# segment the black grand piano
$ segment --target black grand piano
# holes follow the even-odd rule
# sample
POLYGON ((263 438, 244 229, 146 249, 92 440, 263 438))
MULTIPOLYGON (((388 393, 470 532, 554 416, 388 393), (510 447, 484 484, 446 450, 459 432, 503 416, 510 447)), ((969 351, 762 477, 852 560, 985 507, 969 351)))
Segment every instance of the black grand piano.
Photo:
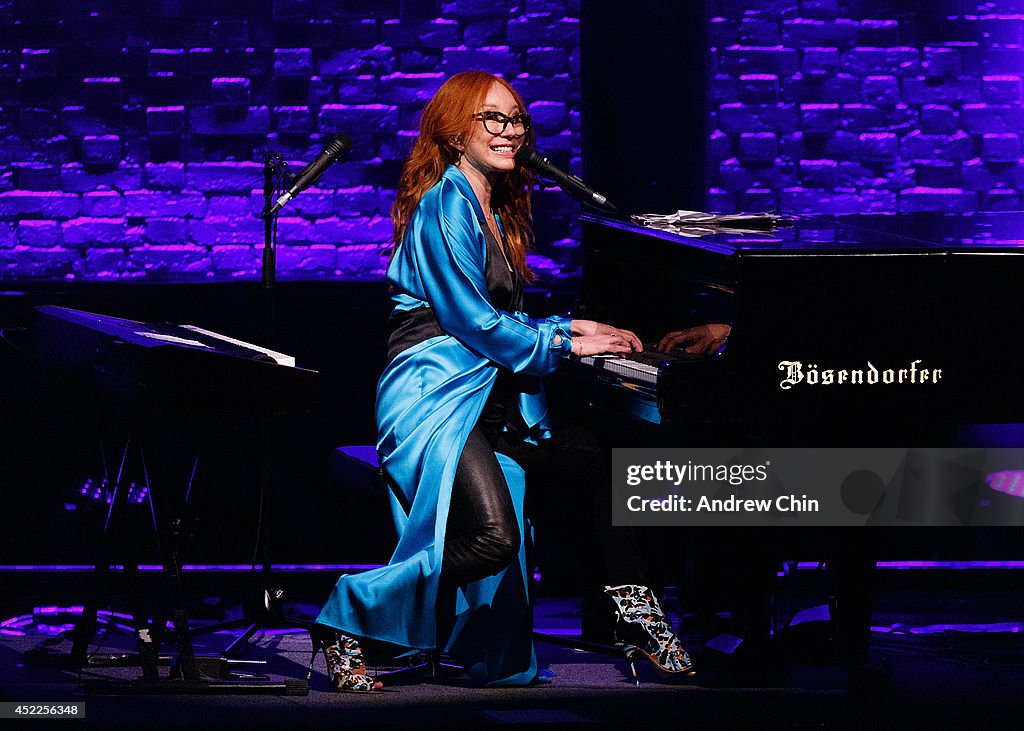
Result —
POLYGON ((679 353, 660 356, 651 349, 630 359, 585 359, 575 370, 573 399, 582 398, 607 417, 619 416, 657 428, 635 431, 651 447, 652 434, 727 444, 771 442, 773 446, 842 446, 851 438, 857 446, 951 445, 965 436, 965 425, 1024 422, 1024 405, 1013 341, 1024 271, 1024 214, 1007 212, 966 215, 791 216, 769 229, 678 231, 658 230, 632 221, 587 214, 582 218, 583 262, 581 298, 573 314, 632 329, 650 346, 669 333, 705 323, 725 323, 732 327, 726 343, 712 355, 700 357, 679 353))
MULTIPOLYGON (((1019 433, 997 426, 1024 422, 1024 398, 1014 344, 1024 270, 1024 213, 1008 213, 828 216, 788 215, 769 227, 660 230, 629 219, 584 214, 581 296, 572 314, 635 330, 647 351, 627 358, 583 358, 562 369, 549 390, 555 417, 582 419, 611 447, 714 446, 818 447, 1021 446, 984 440, 1019 433), (708 323, 723 323, 731 327, 725 343, 706 354, 656 353, 653 347, 665 334, 708 323)), ((739 587, 740 633, 762 643, 770 632, 766 598, 783 550, 824 555, 834 579, 833 631, 838 656, 854 667, 866 659, 871 607, 871 569, 890 537, 865 529, 790 530, 770 528, 723 532, 693 528, 663 548, 668 562, 687 563, 711 578, 697 580, 696 599, 712 584, 739 587)), ((927 536, 911 531, 917 549, 951 537, 934 528, 927 536)))

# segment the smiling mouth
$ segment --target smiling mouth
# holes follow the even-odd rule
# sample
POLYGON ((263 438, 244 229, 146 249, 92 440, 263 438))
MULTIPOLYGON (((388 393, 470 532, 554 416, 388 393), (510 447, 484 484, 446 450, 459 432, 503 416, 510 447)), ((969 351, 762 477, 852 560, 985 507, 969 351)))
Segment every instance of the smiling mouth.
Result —
POLYGON ((504 155, 514 155, 516 151, 516 146, 512 145, 495 145, 490 147, 491 150, 504 155))

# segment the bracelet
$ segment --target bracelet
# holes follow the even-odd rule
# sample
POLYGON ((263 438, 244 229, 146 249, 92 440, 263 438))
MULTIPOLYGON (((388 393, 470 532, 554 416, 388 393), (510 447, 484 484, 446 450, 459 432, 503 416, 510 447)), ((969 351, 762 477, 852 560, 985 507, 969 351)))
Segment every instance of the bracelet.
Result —
MULTIPOLYGON (((558 352, 563 357, 569 357, 572 353, 575 344, 570 332, 566 329, 557 324, 554 330, 554 337, 550 347, 558 352), (558 339, 559 343, 553 343, 554 339, 558 339)), ((558 318, 549 318, 553 320, 558 318)))

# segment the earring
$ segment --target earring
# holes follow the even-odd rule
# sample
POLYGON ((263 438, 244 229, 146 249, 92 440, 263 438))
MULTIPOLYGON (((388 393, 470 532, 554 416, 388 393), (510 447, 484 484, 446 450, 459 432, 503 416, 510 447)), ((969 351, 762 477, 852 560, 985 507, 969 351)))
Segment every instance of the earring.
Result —
POLYGON ((453 136, 449 138, 448 142, 452 149, 454 154, 454 165, 459 166, 461 162, 463 151, 458 145, 461 144, 461 138, 457 136, 453 136))

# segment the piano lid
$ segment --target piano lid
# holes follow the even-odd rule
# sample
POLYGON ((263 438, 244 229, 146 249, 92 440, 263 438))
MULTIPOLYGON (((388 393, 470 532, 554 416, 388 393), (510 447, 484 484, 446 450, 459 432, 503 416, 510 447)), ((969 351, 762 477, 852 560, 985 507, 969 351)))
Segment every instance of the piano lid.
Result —
POLYGON ((756 228, 741 232, 706 226, 675 233, 625 220, 588 213, 581 216, 583 222, 679 244, 723 256, 804 255, 863 255, 867 254, 916 255, 988 253, 1024 254, 1024 211, 964 213, 921 213, 893 215, 861 214, 842 216, 824 216, 800 214, 784 215, 789 221, 770 229, 756 228))
POLYGON ((693 238, 589 214, 583 218, 583 264, 580 305, 590 318, 627 327, 649 342, 694 325, 712 322, 732 324, 718 390, 708 374, 689 370, 658 380, 659 409, 666 419, 691 420, 695 394, 712 393, 711 410, 731 413, 739 423, 765 422, 764 434, 773 435, 771 425, 786 422, 790 435, 806 424, 810 432, 819 425, 865 424, 868 436, 917 424, 1019 423, 1024 419, 1019 364, 1005 338, 1015 327, 1019 305, 1019 286, 1024 274, 1024 211, 965 214, 920 213, 908 215, 794 216, 791 225, 745 233, 714 232, 693 238), (788 369, 798 367, 811 376, 789 389, 788 369), (854 381, 853 372, 877 370, 878 380, 854 381), (908 379, 911 370, 927 368, 931 380, 908 379))

